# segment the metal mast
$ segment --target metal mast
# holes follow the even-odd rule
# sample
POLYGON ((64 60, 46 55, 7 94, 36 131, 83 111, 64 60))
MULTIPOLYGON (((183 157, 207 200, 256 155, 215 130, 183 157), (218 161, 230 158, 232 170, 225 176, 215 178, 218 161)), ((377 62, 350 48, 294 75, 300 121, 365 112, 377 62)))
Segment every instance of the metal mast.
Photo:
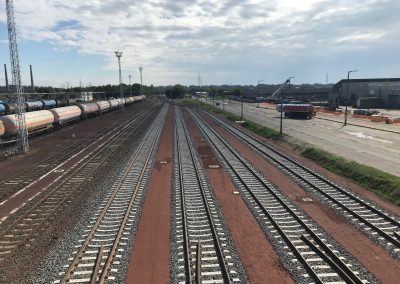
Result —
MULTIPOLYGON (((119 72, 119 77, 120 93, 120 98, 123 99, 124 97, 123 92, 122 77, 121 66, 121 62, 122 52, 118 50, 118 51, 115 52, 115 54, 118 60, 119 72)), ((124 111, 124 104, 122 104, 122 108, 124 111)))
POLYGON ((11 65, 12 83, 15 89, 15 93, 17 97, 17 107, 15 116, 18 127, 17 136, 17 147, 20 152, 27 153, 29 150, 28 135, 26 127, 25 116, 25 98, 22 91, 20 67, 18 53, 15 22, 13 4, 13 0, 6 0, 7 19, 8 29, 9 42, 10 56, 11 65))
POLYGON ((139 67, 140 75, 141 84, 140 89, 140 94, 143 95, 143 84, 142 75, 143 67, 141 66, 139 67))

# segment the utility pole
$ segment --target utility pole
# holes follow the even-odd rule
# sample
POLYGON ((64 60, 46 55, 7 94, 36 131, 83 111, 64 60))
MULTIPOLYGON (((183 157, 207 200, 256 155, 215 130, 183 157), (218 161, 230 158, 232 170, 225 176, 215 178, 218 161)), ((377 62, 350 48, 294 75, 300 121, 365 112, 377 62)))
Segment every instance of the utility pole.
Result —
POLYGON ((9 84, 8 79, 7 68, 5 63, 4 65, 5 79, 6 87, 6 91, 9 92, 10 92, 9 84))
MULTIPOLYGON (((124 96, 123 95, 122 77, 121 66, 121 62, 122 52, 118 50, 118 51, 115 52, 115 54, 118 60, 119 72, 119 77, 120 93, 120 97, 122 100, 124 96)), ((124 110, 124 104, 122 104, 122 110, 124 110)))
POLYGON ((132 98, 132 86, 131 81, 132 75, 127 76, 129 77, 130 87, 130 95, 132 98))
POLYGON ((22 91, 20 66, 19 61, 15 21, 14 15, 13 0, 6 0, 7 20, 9 43, 10 55, 12 80, 12 84, 15 89, 15 93, 17 97, 17 107, 15 116, 18 127, 17 134, 17 147, 19 151, 26 154, 29 150, 28 134, 27 131, 25 117, 25 99, 24 95, 22 91))
MULTIPOLYGON (((259 95, 258 90, 260 82, 264 81, 263 80, 259 80, 257 84, 257 93, 255 94, 259 95)), ((257 101, 257 108, 259 108, 259 99, 260 98, 256 97, 257 101)))
POLYGON ((350 73, 359 71, 357 70, 350 70, 352 71, 348 71, 347 80, 347 87, 346 98, 345 103, 346 101, 345 109, 345 111, 344 126, 348 125, 347 124, 347 109, 348 105, 349 89, 349 77, 350 73))
MULTIPOLYGON (((281 96, 281 100, 280 105, 281 105, 280 110, 280 136, 282 136, 283 132, 283 97, 281 92, 280 98, 281 96)), ((290 88, 290 80, 296 77, 290 77, 286 80, 285 84, 286 83, 288 84, 288 88, 290 88)))
POLYGON ((32 65, 28 65, 30 66, 30 73, 31 85, 31 89, 33 93, 35 92, 34 87, 33 74, 32 69, 32 65))
POLYGON ((143 86, 142 75, 143 67, 141 66, 139 67, 140 75, 141 84, 140 91, 141 95, 143 95, 143 86))

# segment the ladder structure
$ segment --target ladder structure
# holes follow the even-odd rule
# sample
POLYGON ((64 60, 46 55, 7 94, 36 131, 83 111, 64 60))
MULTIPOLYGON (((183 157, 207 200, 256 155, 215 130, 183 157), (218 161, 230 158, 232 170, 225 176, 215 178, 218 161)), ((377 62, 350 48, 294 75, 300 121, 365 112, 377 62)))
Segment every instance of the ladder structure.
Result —
POLYGON ((11 65, 12 83, 17 100, 17 105, 15 117, 18 128, 17 133, 17 151, 24 153, 27 153, 29 150, 28 135, 26 126, 25 115, 25 99, 22 88, 21 83, 21 75, 20 68, 16 35, 16 30, 14 14, 13 1, 11 0, 6 0, 7 21, 8 27, 9 44, 11 65))

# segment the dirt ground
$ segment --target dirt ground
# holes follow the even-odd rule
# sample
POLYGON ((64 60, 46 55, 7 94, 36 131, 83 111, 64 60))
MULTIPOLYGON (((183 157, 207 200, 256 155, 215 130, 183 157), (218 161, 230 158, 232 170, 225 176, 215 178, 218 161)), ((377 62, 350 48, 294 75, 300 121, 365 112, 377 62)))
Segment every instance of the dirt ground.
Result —
MULTIPOLYGON (((265 176, 269 180, 273 183, 312 218, 351 254, 368 270, 374 275, 383 283, 397 283, 400 269, 400 262, 392 258, 388 253, 371 241, 364 235, 347 223, 345 219, 329 208, 321 203, 306 192, 285 175, 273 166, 265 161, 260 155, 252 150, 210 119, 206 118, 209 123, 242 154, 260 170, 265 176), (305 202, 305 198, 313 200, 305 202)), ((356 192, 365 193, 369 197, 371 193, 356 188, 356 192)), ((379 199, 381 203, 391 208, 390 204, 379 199)), ((337 181, 342 183, 345 180, 342 178, 337 181)), ((346 181, 346 185, 352 185, 346 181)), ((285 148, 284 152, 289 152, 285 148)), ((301 162, 306 162, 304 158, 301 162)), ((328 171, 323 171, 324 174, 328 171)))
POLYGON ((125 283, 168 283, 169 279, 170 238, 170 213, 171 191, 172 163, 173 118, 173 109, 170 107, 167 118, 161 138, 152 175, 137 232, 132 253, 129 262, 125 283))
POLYGON ((195 123, 191 120, 189 115, 185 112, 184 117, 198 150, 208 174, 209 178, 219 205, 222 211, 224 219, 230 230, 235 246, 249 279, 250 283, 294 283, 290 275, 281 264, 279 258, 255 219, 240 196, 234 193, 236 190, 230 178, 223 168, 213 169, 208 168, 210 165, 219 165, 218 161, 209 145, 204 140, 195 123))

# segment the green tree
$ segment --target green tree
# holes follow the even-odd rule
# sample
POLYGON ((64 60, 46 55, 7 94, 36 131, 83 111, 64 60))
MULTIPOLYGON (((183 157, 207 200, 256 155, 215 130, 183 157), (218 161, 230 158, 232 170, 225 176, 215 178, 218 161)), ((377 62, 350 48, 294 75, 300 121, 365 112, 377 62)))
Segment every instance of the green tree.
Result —
POLYGON ((174 99, 179 98, 183 98, 186 92, 186 88, 183 86, 179 84, 178 84, 173 87, 171 88, 173 89, 168 89, 166 90, 166 94, 167 98, 174 99))

